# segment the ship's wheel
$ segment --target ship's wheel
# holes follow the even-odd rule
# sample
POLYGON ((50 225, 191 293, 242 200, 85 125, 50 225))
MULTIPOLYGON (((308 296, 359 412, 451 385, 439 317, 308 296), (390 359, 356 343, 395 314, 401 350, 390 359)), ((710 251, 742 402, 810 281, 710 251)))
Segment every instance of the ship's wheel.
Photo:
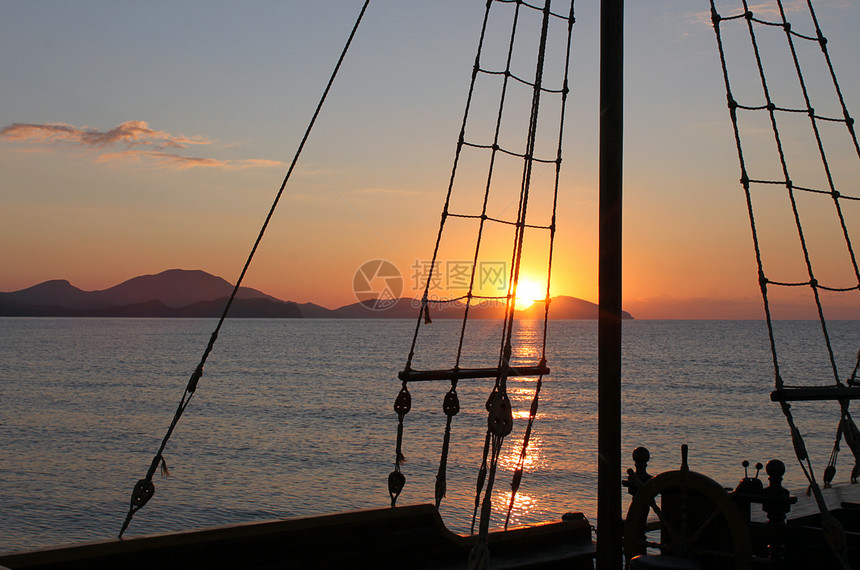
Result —
POLYGON ((726 490, 707 476, 682 468, 681 470, 665 472, 655 476, 637 490, 629 507, 624 528, 624 551, 628 564, 634 557, 647 554, 649 549, 659 551, 660 556, 685 559, 695 563, 695 567, 705 569, 731 568, 748 569, 752 558, 752 548, 747 524, 726 490), (647 521, 653 512, 659 521, 659 541, 645 535, 651 528, 647 521))

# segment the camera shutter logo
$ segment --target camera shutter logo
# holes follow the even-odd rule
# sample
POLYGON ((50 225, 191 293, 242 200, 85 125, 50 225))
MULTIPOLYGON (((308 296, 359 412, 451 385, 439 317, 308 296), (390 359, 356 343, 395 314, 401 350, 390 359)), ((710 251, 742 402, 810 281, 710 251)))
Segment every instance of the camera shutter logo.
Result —
POLYGON ((402 294, 403 288, 403 278, 397 267, 387 260, 378 259, 365 262, 357 270, 353 279, 353 291, 356 298, 361 304, 372 310, 385 310, 395 305, 402 294))

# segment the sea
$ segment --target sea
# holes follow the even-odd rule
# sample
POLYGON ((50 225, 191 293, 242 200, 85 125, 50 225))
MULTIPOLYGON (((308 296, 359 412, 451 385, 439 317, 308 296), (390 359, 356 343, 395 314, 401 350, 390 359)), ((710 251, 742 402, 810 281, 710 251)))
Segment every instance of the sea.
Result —
MULTIPOLYGON (((155 476, 155 497, 133 517, 127 537, 257 520, 389 507, 387 477, 394 467, 397 418, 393 405, 416 324, 411 320, 240 319, 226 320, 196 392, 165 448, 168 477, 155 476)), ((211 319, 1 318, 0 335, 0 553, 115 537, 128 510, 132 486, 145 474, 215 326, 211 319)), ((634 466, 630 454, 637 445, 651 450, 650 473, 679 468, 682 444, 689 445, 689 466, 731 488, 745 475, 741 461, 764 462, 776 458, 786 461, 788 486, 801 490, 805 484, 779 406, 769 400, 774 374, 766 325, 756 321, 630 321, 623 324, 623 455, 625 468, 634 466)), ((538 412, 525 461, 525 475, 512 511, 511 525, 553 520, 577 510, 596 522, 597 454, 597 324, 593 321, 551 321, 548 326, 546 352, 551 373, 543 381, 538 412)), ((486 429, 485 403, 493 381, 464 379, 459 386, 461 411, 452 421, 447 493, 440 510, 448 528, 469 533, 486 429)), ((412 409, 405 417, 403 442, 405 486, 398 504, 432 502, 445 425, 442 404, 448 381, 412 384, 412 409)), ((780 366, 787 383, 833 383, 828 354, 821 348, 822 325, 811 321, 778 321, 780 366)), ((518 461, 536 379, 513 378, 507 383, 516 421, 499 459, 492 527, 502 526, 510 500, 511 471, 518 461)), ((836 402, 794 404, 792 410, 820 476, 832 450, 839 417, 836 402)), ((416 350, 416 367, 449 366, 461 323, 436 319, 416 350)), ((839 369, 850 375, 860 343, 860 321, 835 321, 829 328, 839 369)), ((472 322, 469 357, 498 359, 499 321, 472 322)), ((542 354, 543 322, 523 321, 514 333, 515 358, 531 362, 542 354)), ((847 480, 854 461, 845 445, 836 480, 847 480)))

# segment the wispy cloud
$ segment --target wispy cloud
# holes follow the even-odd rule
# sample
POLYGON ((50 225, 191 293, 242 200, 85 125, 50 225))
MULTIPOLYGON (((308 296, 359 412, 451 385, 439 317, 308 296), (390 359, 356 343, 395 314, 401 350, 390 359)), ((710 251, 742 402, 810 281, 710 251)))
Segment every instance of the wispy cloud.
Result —
POLYGON ((101 163, 129 161, 141 163, 152 163, 164 166, 169 166, 183 169, 194 167, 208 167, 238 169, 260 167, 282 166, 282 162, 262 159, 223 160, 201 157, 196 157, 151 150, 128 150, 120 152, 106 153, 99 155, 96 161, 101 163))
POLYGON ((147 146, 159 149, 173 148, 178 149, 186 148, 190 145, 210 144, 211 141, 198 137, 190 138, 152 129, 146 121, 126 121, 115 127, 106 131, 85 127, 77 127, 63 123, 34 124, 22 123, 13 123, 0 130, 0 137, 10 140, 34 142, 45 144, 73 144, 101 148, 117 145, 130 147, 147 146))
MULTIPOLYGON (((750 11, 758 18, 776 21, 780 21, 781 17, 778 5, 774 2, 765 2, 761 3, 752 3, 748 4, 750 11)), ((807 6, 805 0, 790 0, 782 3, 786 14, 803 12, 807 10, 807 6)), ((693 23, 711 24, 711 11, 689 12, 686 19, 693 23)), ((743 13, 743 10, 739 3, 730 9, 718 2, 717 9, 723 17, 728 17, 743 13)), ((835 5, 844 4, 844 0, 836 0, 835 5)))
POLYGON ((245 168, 267 166, 281 166, 281 162, 262 159, 230 160, 187 156, 176 152, 197 145, 209 145, 215 142, 200 136, 189 137, 153 129, 144 121, 127 121, 106 131, 88 127, 78 127, 64 123, 33 124, 29 123, 14 123, 0 129, 0 139, 16 142, 35 144, 43 148, 51 148, 59 146, 74 146, 94 149, 97 153, 95 162, 113 162, 125 160, 154 162, 161 165, 185 168, 198 166, 209 167, 245 168))
POLYGON ((378 195, 401 196, 417 196, 422 194, 422 192, 410 190, 392 188, 372 187, 367 187, 353 190, 348 193, 352 195, 378 195))
POLYGON ((100 154, 95 161, 100 163, 127 162, 153 162, 165 165, 170 165, 182 168, 187 168, 197 166, 213 167, 224 166, 224 162, 215 159, 199 157, 193 157, 152 150, 128 150, 119 152, 107 153, 100 154))

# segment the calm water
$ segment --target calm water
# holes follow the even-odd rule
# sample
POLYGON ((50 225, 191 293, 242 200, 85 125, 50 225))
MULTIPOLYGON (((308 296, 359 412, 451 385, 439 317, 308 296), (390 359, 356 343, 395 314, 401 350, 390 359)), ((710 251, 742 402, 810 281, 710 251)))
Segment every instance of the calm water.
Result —
MULTIPOLYGON (((396 421, 392 405, 411 336, 413 321, 233 320, 226 323, 200 386, 165 453, 172 477, 155 479, 156 497, 134 517, 129 536, 249 520, 387 506, 386 478, 393 465, 396 421)), ((0 319, 0 426, 0 551, 112 537, 119 530, 134 482, 144 475, 214 325, 212 320, 125 319, 6 319, 0 319)), ((624 324, 624 458, 637 444, 652 449, 651 472, 678 468, 681 444, 690 444, 690 466, 730 486, 742 476, 741 461, 780 458, 788 462, 790 482, 802 486, 782 416, 768 398, 773 378, 764 326, 757 322, 632 321, 624 324)), ((546 380, 515 521, 521 523, 553 519, 578 509, 593 519, 596 508, 596 322, 559 321, 551 323, 548 352, 552 375, 546 380)), ((452 530, 467 532, 485 426, 484 401, 490 387, 488 381, 461 382, 461 413, 455 418, 449 467, 449 493, 441 512, 452 530)), ((413 388, 413 409, 407 417, 404 447, 407 484, 400 503, 431 502, 444 425, 441 404, 447 385, 426 383, 413 388)), ((816 346, 821 333, 817 322, 779 322, 786 380, 831 378, 816 346)), ((820 473, 829 454, 838 417, 834 403, 794 405, 820 473)), ((834 322, 838 362, 849 374, 860 340, 860 323, 834 322)), ((447 354, 458 323, 452 321, 435 321, 420 354, 447 354)), ((480 322, 471 331, 474 355, 496 352, 495 322, 480 322)), ((517 416, 527 417, 534 382, 512 380, 509 387, 517 416)), ((508 470, 515 464, 525 419, 518 419, 501 462, 508 470)), ((521 326, 519 356, 533 354, 540 334, 535 324, 521 326)), ((500 507, 510 478, 508 473, 498 483, 500 507)), ((837 478, 847 478, 850 462, 844 458, 837 478)), ((421 355, 418 367, 432 364, 421 355)))

